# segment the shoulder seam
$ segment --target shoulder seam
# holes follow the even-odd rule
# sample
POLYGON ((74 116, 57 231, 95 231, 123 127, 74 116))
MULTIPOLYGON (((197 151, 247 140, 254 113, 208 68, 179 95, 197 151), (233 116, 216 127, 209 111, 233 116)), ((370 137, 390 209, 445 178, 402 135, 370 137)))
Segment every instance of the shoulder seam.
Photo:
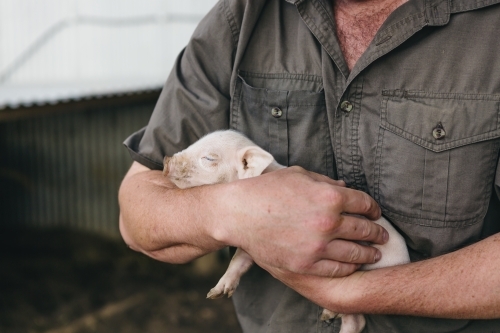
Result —
POLYGON ((221 9, 232 34, 234 44, 237 46, 239 39, 240 30, 239 29, 236 23, 236 21, 233 14, 230 9, 228 4, 228 0, 222 0, 221 3, 221 9))

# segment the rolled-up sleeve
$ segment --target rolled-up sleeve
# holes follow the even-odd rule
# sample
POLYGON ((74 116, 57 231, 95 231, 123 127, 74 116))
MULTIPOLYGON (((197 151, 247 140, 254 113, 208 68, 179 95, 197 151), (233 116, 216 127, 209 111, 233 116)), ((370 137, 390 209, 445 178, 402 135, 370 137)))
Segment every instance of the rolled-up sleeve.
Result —
POLYGON ((174 153, 185 148, 205 134, 215 130, 229 128, 230 84, 235 46, 234 35, 228 22, 226 9, 223 1, 219 1, 215 6, 199 24, 186 47, 179 55, 167 80, 147 126, 133 134, 125 140, 124 145, 128 148, 132 159, 152 169, 161 169, 163 157, 174 153))

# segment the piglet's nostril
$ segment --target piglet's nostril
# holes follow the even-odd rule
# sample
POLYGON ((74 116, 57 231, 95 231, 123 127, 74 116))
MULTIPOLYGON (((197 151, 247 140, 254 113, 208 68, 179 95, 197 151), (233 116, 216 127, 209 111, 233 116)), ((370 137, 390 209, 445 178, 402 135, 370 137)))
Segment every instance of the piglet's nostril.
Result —
POLYGON ((164 167, 163 171, 163 175, 166 176, 167 176, 170 170, 170 162, 172 158, 173 157, 165 156, 163 162, 164 167))

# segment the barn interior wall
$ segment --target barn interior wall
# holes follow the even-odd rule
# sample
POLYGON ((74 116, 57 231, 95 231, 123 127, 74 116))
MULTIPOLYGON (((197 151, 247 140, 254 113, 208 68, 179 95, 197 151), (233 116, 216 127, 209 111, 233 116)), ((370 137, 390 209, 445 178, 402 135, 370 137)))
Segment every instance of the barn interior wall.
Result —
MULTIPOLYGON (((64 112, 0 122, 0 228, 65 227, 82 229, 119 237, 117 192, 121 181, 132 161, 122 142, 129 135, 147 124, 156 100, 152 99, 124 105, 104 106, 94 105, 90 107, 78 107, 78 112, 64 112)), ((65 107, 71 111, 71 103, 65 107)))

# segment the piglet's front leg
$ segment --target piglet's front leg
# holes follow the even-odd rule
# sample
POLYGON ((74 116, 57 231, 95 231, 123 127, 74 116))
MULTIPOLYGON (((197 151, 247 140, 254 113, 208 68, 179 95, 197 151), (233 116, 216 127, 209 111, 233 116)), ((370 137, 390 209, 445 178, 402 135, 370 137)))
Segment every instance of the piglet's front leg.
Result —
POLYGON ((240 280, 241 276, 246 273, 253 263, 253 260, 248 253, 239 248, 238 247, 230 263, 226 272, 221 278, 215 287, 211 289, 209 293, 207 294, 207 298, 212 299, 223 297, 225 295, 231 297, 238 285, 240 280))

